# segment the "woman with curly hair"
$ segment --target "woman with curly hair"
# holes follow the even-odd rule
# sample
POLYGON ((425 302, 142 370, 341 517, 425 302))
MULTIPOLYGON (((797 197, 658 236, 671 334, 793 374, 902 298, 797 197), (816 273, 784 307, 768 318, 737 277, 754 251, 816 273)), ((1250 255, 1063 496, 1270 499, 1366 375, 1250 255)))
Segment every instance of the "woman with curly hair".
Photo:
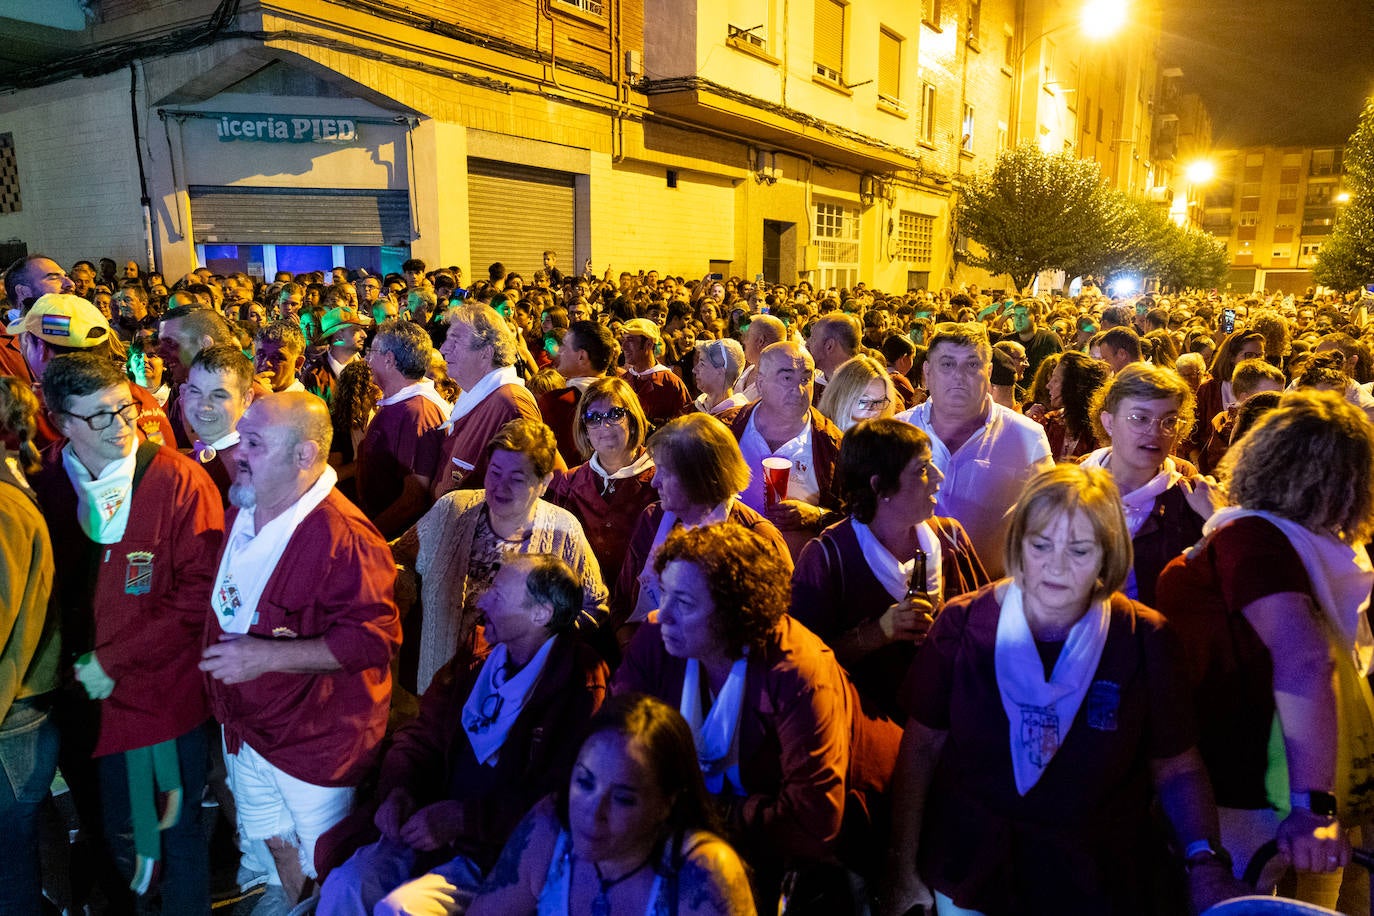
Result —
POLYGON ((883 858, 877 851, 885 837, 872 827, 894 764, 901 730, 889 720, 871 718, 863 709, 857 692, 824 642, 788 615, 789 569, 773 542, 738 525, 728 523, 672 532, 654 558, 664 590, 656 620, 638 630, 613 681, 613 693, 646 692, 679 709, 691 727, 707 788, 728 813, 727 837, 755 869, 755 899, 760 912, 774 912, 784 869, 800 874, 788 904, 799 912, 840 912, 849 884, 842 870, 825 867, 837 860, 862 875, 883 858), (812 894, 818 898, 807 908, 802 899, 812 894))
POLYGON ((1374 572, 1365 546, 1374 531, 1374 430, 1360 410, 1331 391, 1291 391, 1227 452, 1219 471, 1231 505, 1214 513, 1203 529, 1204 541, 1168 565, 1159 579, 1159 606, 1183 638, 1202 738, 1199 746, 1220 806, 1222 838, 1235 857, 1238 876, 1257 847, 1273 839, 1298 872, 1297 897, 1332 908, 1340 895, 1342 912, 1368 912, 1367 876, 1351 875, 1359 900, 1342 893, 1342 873, 1350 857, 1349 831, 1363 831, 1365 843, 1374 824, 1374 707, 1366 678, 1374 662, 1374 640, 1367 617, 1374 572))
POLYGON ((1110 377, 1110 368, 1103 362, 1073 350, 1058 356, 1046 385, 1050 409, 1037 419, 1044 426, 1054 459, 1058 462, 1074 460, 1094 450, 1098 444, 1093 425, 1090 405, 1094 396, 1110 377))
POLYGON ((360 359, 348 364, 340 375, 330 408, 333 433, 329 462, 339 475, 339 490, 356 503, 356 451, 376 410, 381 391, 375 383, 370 365, 360 359))

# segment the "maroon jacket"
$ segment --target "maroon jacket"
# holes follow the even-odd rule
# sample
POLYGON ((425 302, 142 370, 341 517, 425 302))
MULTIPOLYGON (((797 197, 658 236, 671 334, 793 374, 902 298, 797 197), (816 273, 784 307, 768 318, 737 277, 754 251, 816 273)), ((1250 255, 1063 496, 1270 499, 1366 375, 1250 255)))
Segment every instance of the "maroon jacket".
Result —
MULTIPOLYGON (((737 740, 740 777, 746 796, 732 806, 732 837, 746 860, 753 861, 750 853, 806 860, 828 860, 862 844, 871 827, 871 815, 882 802, 896 761, 902 729, 889 720, 870 717, 863 709, 858 694, 825 643, 798 622, 784 615, 765 646, 749 655, 737 740)), ((679 709, 687 660, 668 655, 657 624, 646 624, 637 631, 613 680, 613 693, 645 692, 679 709)))
POLYGON ((65 661, 93 649, 102 668, 115 682, 114 694, 100 702, 100 734, 94 754, 101 756, 152 745, 180 736, 206 720, 209 714, 199 664, 204 624, 224 530, 224 519, 219 494, 208 476, 192 461, 171 448, 144 442, 140 447, 130 517, 121 543, 101 546, 88 539, 77 522, 77 495, 60 460, 45 467, 33 480, 50 529, 58 571, 53 597, 62 614, 65 661))
POLYGON ((425 436, 434 446, 424 454, 432 457, 424 466, 417 466, 416 471, 432 480, 432 495, 435 499, 454 489, 479 489, 483 487, 487 462, 486 447, 498 430, 508 421, 519 418, 542 420, 535 399, 523 385, 505 385, 490 394, 471 411, 446 429, 442 426, 436 427, 425 436), (474 466, 469 472, 455 461, 460 460, 474 466))
POLYGON ((600 566, 603 579, 611 589, 618 587, 618 578, 629 548, 631 534, 644 510, 657 500, 657 493, 651 485, 654 469, 647 470, 636 476, 612 481, 612 490, 602 493, 602 477, 586 462, 569 471, 556 471, 545 497, 549 501, 573 513, 582 524, 583 530, 600 566))
MULTIPOLYGON (((400 625, 393 594, 395 568, 388 545, 360 511, 335 490, 298 525, 265 587, 249 637, 267 639, 322 638, 342 667, 336 672, 321 674, 270 673, 245 683, 230 685, 207 677, 212 710, 224 727, 227 750, 233 754, 245 740, 272 764, 295 778, 320 786, 354 786, 373 761, 385 728, 391 692, 390 663, 400 640, 400 625)), ((218 640, 221 630, 212 612, 207 624, 208 596, 200 611, 206 646, 218 640)))

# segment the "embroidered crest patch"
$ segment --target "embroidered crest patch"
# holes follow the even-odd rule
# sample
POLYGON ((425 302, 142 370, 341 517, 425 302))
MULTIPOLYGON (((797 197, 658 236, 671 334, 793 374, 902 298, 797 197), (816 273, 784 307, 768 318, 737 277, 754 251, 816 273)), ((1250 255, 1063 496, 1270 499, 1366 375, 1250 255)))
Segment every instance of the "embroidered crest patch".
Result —
POLYGON ((1059 748, 1059 719, 1053 707, 1039 707, 1022 703, 1021 712, 1020 740, 1029 761, 1038 768, 1044 768, 1059 748))
POLYGON ((125 593, 131 595, 141 595, 148 594, 151 590, 154 556, 152 552, 142 551, 136 551, 126 555, 127 561, 125 583, 125 593))
POLYGON ((1092 683, 1086 700, 1087 708, 1087 722, 1090 728, 1103 731, 1116 731, 1118 727, 1118 713, 1121 700, 1121 687, 1114 682, 1098 680, 1092 683))

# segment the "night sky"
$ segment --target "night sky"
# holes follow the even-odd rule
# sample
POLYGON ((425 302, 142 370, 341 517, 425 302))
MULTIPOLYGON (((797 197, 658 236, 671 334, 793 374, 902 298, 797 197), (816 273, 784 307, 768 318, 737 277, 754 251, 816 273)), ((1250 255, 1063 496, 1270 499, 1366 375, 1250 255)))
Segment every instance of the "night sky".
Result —
POLYGON ((1374 93, 1374 0, 1164 0, 1164 33, 1161 51, 1162 65, 1182 67, 1186 90, 1201 94, 1214 121, 1214 148, 1267 144, 1315 145, 1344 142, 1353 131, 1367 96, 1374 93))

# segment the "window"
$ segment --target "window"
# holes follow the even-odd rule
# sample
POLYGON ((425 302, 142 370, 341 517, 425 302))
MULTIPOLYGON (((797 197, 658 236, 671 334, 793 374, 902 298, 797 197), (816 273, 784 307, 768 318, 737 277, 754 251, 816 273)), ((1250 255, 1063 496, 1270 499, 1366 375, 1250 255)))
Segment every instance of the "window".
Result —
POLYGON ((1004 32, 1003 69, 1009 72, 1012 70, 1016 56, 1015 34, 1013 28, 1010 24, 1004 24, 1004 32))
POLYGON ((980 39, 981 17, 981 0, 969 0, 967 29, 965 38, 971 49, 977 51, 980 39))
POLYGON ((1057 49, 1053 41, 1045 40, 1042 61, 1042 85, 1048 84, 1055 81, 1057 49))
POLYGON ((1264 154, 1261 152, 1247 154, 1245 158, 1245 164, 1247 167, 1258 166, 1263 166, 1264 162, 1264 154))
POLYGON ((561 0, 559 1, 590 15, 599 16, 603 16, 603 5, 602 0, 561 0))
POLYGON ((997 150, 999 153, 1007 149, 1008 143, 1008 126, 1006 122, 998 122, 997 139, 997 150))
POLYGON ((923 82, 922 93, 921 120, 919 140, 927 144, 933 144, 935 135, 935 122, 936 88, 933 84, 923 82))
POLYGON ((970 104, 964 103, 961 124, 961 139, 960 148, 962 152, 973 153, 973 141, 975 120, 974 115, 974 107, 970 104))
POLYGON ((734 25, 727 25, 727 40, 733 42, 766 52, 767 48, 767 41, 763 33, 766 26, 750 28, 745 28, 734 25))
POLYGON ((942 11, 942 0, 922 0, 922 19, 925 24, 939 31, 942 11))
POLYGON ((814 243, 817 247, 818 286, 824 288, 833 286, 850 287, 857 283, 859 267, 859 211, 840 203, 816 202, 814 243))
POLYGON ((1096 141, 1100 143, 1103 141, 1103 134, 1104 118, 1103 109, 1099 107, 1097 111, 1096 137, 1096 141))
POLYGON ((845 37, 844 31, 845 17, 845 5, 834 0, 815 0, 814 75, 836 83, 843 83, 845 37))
POLYGON ((902 210, 899 215, 898 238, 898 259, 909 263, 928 263, 932 258, 935 217, 902 210))
POLYGON ((901 38, 886 29, 881 29, 879 37, 879 68, 878 85, 879 99, 895 107, 901 107, 901 61, 903 42, 901 38))
POLYGON ((1256 226, 1258 221, 1257 216, 1242 216, 1239 220, 1239 225, 1243 227, 1256 226))

